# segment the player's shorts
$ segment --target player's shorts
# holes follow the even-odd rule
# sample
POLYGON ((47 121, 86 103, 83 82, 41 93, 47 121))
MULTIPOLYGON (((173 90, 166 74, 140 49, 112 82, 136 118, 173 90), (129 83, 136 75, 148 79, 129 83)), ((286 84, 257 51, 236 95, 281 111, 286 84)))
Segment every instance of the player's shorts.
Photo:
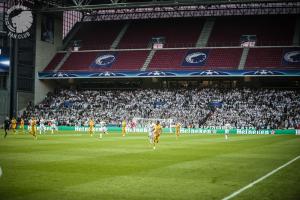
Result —
POLYGON ((102 127, 98 129, 100 130, 98 131, 103 132, 107 132, 107 128, 106 127, 102 127))
POLYGON ((12 129, 16 129, 16 125, 12 125, 12 129))
POLYGON ((180 135, 180 131, 176 131, 176 135, 180 135))
POLYGON ((36 131, 36 127, 34 126, 35 127, 31 126, 31 129, 30 129, 32 133, 35 133, 36 131))
POLYGON ((24 129, 24 125, 20 125, 20 129, 24 129))
POLYGON ((229 134, 229 129, 225 129, 225 134, 229 134))
POLYGON ((154 140, 160 141, 159 140, 160 134, 154 134, 154 140))

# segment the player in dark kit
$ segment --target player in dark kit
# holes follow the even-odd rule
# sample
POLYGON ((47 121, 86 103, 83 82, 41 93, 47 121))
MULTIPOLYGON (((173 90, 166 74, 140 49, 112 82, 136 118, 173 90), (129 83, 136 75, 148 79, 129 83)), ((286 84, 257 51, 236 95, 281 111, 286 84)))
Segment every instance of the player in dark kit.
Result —
POLYGON ((8 117, 7 116, 4 122, 4 126, 5 134, 4 138, 6 138, 7 134, 8 129, 9 131, 10 125, 10 121, 8 117))

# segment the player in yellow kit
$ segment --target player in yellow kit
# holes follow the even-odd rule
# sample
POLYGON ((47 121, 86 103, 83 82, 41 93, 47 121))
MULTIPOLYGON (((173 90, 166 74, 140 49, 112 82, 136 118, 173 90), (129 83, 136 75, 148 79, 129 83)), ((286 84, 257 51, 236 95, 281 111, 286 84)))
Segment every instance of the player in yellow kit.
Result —
POLYGON ((124 137, 126 133, 126 122, 124 119, 122 122, 122 136, 124 137))
POLYGON ((159 141, 159 138, 162 132, 162 128, 159 121, 157 121, 156 125, 154 127, 154 135, 153 146, 154 144, 153 149, 157 148, 156 147, 156 145, 159 141))
POLYGON ((178 123, 175 125, 175 130, 176 138, 177 140, 180 135, 180 123, 178 123))
POLYGON ((89 124, 89 132, 90 136, 93 136, 94 128, 94 123, 93 119, 90 119, 89 124))
POLYGON ((34 138, 35 136, 35 139, 37 139, 36 128, 36 121, 34 117, 32 117, 30 127, 31 125, 31 133, 34 138))
POLYGON ((19 127, 22 133, 24 133, 24 119, 22 117, 20 121, 20 126, 19 127))
POLYGON ((15 118, 13 117, 11 121, 11 128, 16 135, 17 122, 15 118))

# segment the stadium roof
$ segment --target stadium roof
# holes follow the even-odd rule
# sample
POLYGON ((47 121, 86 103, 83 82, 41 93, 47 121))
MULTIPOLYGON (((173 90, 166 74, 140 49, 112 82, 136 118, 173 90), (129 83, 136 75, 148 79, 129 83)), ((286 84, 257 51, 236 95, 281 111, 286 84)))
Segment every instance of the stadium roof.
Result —
POLYGON ((121 4, 143 4, 147 5, 152 4, 174 4, 172 3, 181 4, 218 4, 223 3, 221 4, 228 3, 253 3, 274 2, 288 2, 288 0, 64 0, 66 1, 61 1, 69 5, 77 5, 78 3, 83 5, 88 3, 90 5, 95 5, 112 4, 116 5, 121 4))
POLYGON ((53 12, 74 11, 82 12, 83 16, 83 21, 121 20, 165 18, 186 17, 214 16, 255 15, 267 15, 290 14, 300 14, 300 0, 35 0, 33 8, 32 8, 34 12, 45 13, 53 12))
POLYGON ((223 4, 221 5, 232 4, 255 4, 278 3, 291 3, 300 2, 296 0, 37 0, 42 6, 39 7, 40 11, 50 12, 53 11, 53 12, 71 10, 83 11, 88 10, 113 9, 124 8, 140 8, 158 6, 170 6, 203 5, 209 6, 212 5, 218 5, 223 4))

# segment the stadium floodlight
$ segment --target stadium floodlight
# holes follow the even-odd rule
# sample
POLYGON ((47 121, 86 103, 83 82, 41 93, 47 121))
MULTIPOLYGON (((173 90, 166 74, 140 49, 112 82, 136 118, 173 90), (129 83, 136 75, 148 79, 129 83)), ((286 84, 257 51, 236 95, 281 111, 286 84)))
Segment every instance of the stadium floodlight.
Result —
POLYGON ((0 71, 3 72, 7 72, 9 71, 10 61, 8 57, 6 56, 0 55, 0 71))
POLYGON ((0 65, 9 66, 10 65, 10 61, 8 60, 4 60, 6 61, 0 61, 0 65))

